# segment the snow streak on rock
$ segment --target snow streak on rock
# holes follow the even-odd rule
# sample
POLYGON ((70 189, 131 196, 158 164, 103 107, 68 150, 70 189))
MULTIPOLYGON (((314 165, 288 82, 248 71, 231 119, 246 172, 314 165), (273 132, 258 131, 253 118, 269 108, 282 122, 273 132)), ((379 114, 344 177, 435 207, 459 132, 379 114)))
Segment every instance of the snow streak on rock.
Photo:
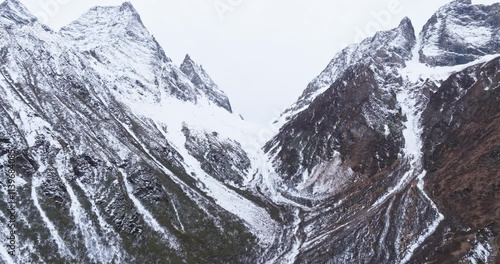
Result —
POLYGON ((119 252, 115 252, 116 248, 111 248, 101 242, 107 238, 99 236, 95 226, 90 220, 88 214, 79 202, 75 192, 65 177, 67 174, 67 163, 63 154, 59 153, 56 157, 56 166, 58 174, 68 193, 71 201, 70 211, 73 217, 74 222, 83 236, 85 246, 86 246, 89 257, 94 261, 104 263, 108 263, 112 261, 119 252))
POLYGON ((180 249, 180 246, 174 235, 172 234, 163 227, 158 222, 155 218, 144 206, 134 194, 133 186, 128 182, 127 175, 125 171, 121 169, 120 171, 123 177, 123 181, 127 191, 129 197, 132 201, 138 211, 142 216, 144 220, 151 228, 157 232, 169 243, 170 247, 176 249, 180 249))
MULTIPOLYGON (((407 249, 401 261, 401 264, 407 263, 411 258, 415 250, 420 247, 425 240, 431 235, 433 234, 444 217, 439 211, 436 205, 425 192, 424 185, 424 177, 426 176, 427 172, 423 170, 422 163, 423 154, 422 133, 421 117, 423 109, 417 108, 419 98, 423 98, 422 90, 408 89, 403 88, 401 92, 397 95, 398 101, 402 108, 402 111, 408 120, 404 123, 406 127, 403 133, 405 141, 404 153, 410 164, 410 168, 403 178, 402 182, 406 183, 410 177, 417 175, 417 187, 427 200, 434 210, 437 216, 427 228, 426 232, 420 235, 407 249)), ((413 60, 410 64, 418 63, 417 60, 417 51, 419 47, 418 43, 414 49, 413 60)), ((404 76, 408 80, 409 82, 409 76, 404 76)), ((418 84, 416 88, 421 87, 418 84)))
POLYGON ((47 216, 44 210, 40 206, 36 190, 36 188, 40 186, 41 182, 39 178, 35 178, 32 180, 31 193, 31 197, 33 200, 34 204, 38 211, 44 223, 47 227, 50 232, 51 236, 55 241, 58 247, 59 251, 61 255, 67 256, 73 259, 74 255, 70 251, 63 240, 60 236, 54 224, 50 220, 47 216))

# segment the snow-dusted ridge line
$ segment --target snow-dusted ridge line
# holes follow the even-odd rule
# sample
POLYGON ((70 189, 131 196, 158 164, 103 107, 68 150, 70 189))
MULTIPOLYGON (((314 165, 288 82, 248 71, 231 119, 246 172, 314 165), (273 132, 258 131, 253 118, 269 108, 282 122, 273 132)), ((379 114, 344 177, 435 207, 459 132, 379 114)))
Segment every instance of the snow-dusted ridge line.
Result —
POLYGON ((119 236, 113 229, 106 221, 101 214, 94 200, 91 196, 90 190, 87 189, 80 179, 77 179, 76 182, 77 186, 82 190, 90 203, 93 211, 96 215, 99 224, 102 229, 106 232, 109 237, 110 248, 119 263, 123 261, 123 255, 121 251, 117 246, 120 245, 121 241, 119 236))
POLYGON ((382 231, 379 241, 379 246, 381 249, 386 247, 385 246, 384 243, 386 239, 390 226, 391 211, 392 209, 395 198, 395 195, 391 200, 386 210, 385 217, 385 223, 384 228, 382 231))
MULTIPOLYGON (((119 170, 122 175, 123 182, 126 188, 127 193, 129 197, 138 211, 143 217, 144 221, 154 230, 162 236, 169 244, 171 248, 178 249, 180 245, 176 237, 164 228, 145 207, 140 201, 133 193, 133 188, 128 181, 128 175, 124 169, 119 168, 119 170)), ((161 165, 148 150, 136 136, 130 128, 125 124, 115 118, 116 121, 120 123, 123 128, 133 137, 136 142, 140 144, 142 148, 146 151, 151 158, 160 165, 161 165)), ((162 167, 167 175, 174 175, 172 173, 162 166, 162 167)))

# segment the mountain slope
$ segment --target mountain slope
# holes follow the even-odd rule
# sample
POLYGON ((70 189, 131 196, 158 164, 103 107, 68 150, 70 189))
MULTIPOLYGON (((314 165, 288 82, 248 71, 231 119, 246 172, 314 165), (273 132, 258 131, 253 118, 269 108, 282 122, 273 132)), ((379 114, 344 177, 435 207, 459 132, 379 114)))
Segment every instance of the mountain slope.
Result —
POLYGON ((341 75, 345 73, 350 66, 370 60, 373 54, 379 62, 387 63, 387 65, 400 64, 406 59, 411 58, 411 50, 415 42, 414 30, 409 19, 405 18, 401 22, 397 30, 392 30, 383 32, 379 32, 372 38, 368 38, 358 44, 354 44, 344 49, 334 57, 322 73, 313 80, 307 87, 297 102, 284 112, 278 121, 282 124, 309 105, 315 98, 329 88, 341 75))
POLYGON ((472 5, 470 1, 458 0, 440 8, 418 35, 407 17, 396 28, 381 32, 338 53, 324 71, 308 85, 302 96, 280 118, 281 129, 263 148, 255 142, 262 127, 243 120, 232 112, 230 101, 202 67, 187 56, 180 66, 175 65, 142 23, 140 16, 130 3, 109 7, 95 7, 57 33, 39 23, 18 0, 6 0, 0 7, 0 167, 5 176, 10 172, 7 164, 14 164, 15 186, 0 183, 0 238, 8 241, 11 200, 16 202, 17 255, 10 256, 6 245, 0 245, 0 259, 6 263, 406 263, 494 263, 499 261, 499 164, 499 59, 496 39, 499 28, 495 17, 498 6, 472 5), (487 40, 461 34, 463 26, 476 32, 491 32, 487 40))
MULTIPOLYGON (((243 121, 220 107, 211 106, 203 91, 198 89, 166 56, 142 25, 133 8, 127 3, 119 7, 95 8, 59 33, 51 31, 34 20, 24 23, 27 12, 16 0, 10 0, 2 6, 9 19, 1 28, 2 76, 0 82, 2 97, 2 150, 15 153, 16 173, 18 177, 18 262, 52 262, 116 263, 141 261, 156 262, 160 253, 164 262, 245 262, 255 258, 266 243, 272 242, 275 226, 266 209, 255 204, 198 168, 200 163, 187 152, 187 138, 183 132, 187 128, 205 133, 214 133, 196 118, 205 119, 209 116, 219 118, 215 126, 243 121), (170 119, 172 109, 189 112, 195 117, 191 120, 170 119), (124 56, 125 52, 136 53, 133 61, 124 56), (116 23, 113 31, 104 31, 110 23, 116 23), (100 19, 115 17, 112 22, 100 19)), ((221 127, 218 137, 204 139, 207 145, 220 144, 235 146, 235 152, 249 163, 245 153, 227 138, 228 134, 221 127)), ((2 202, 2 219, 7 219, 6 203, 2 202)), ((8 158, 3 151, 2 162, 8 158)), ((233 176, 225 172, 221 177, 233 176)), ((241 178, 246 176, 243 168, 241 178)))
POLYGON ((500 97, 499 93, 500 81, 500 57, 486 63, 477 64, 451 76, 430 99, 429 106, 423 114, 426 129, 424 136, 425 165, 429 172, 426 188, 448 218, 440 228, 442 233, 434 236, 433 241, 440 240, 440 234, 447 235, 446 243, 439 244, 440 249, 436 251, 436 262, 459 261, 456 256, 465 256, 467 260, 487 263, 500 251, 500 230, 498 220, 500 216, 499 204, 500 200, 499 153, 500 140, 499 127, 500 97))
MULTIPOLYGON (((429 109, 445 98, 454 99, 475 83, 487 83, 487 87, 495 87, 496 71, 493 65, 488 70, 469 73, 468 66, 478 68, 496 57, 484 55, 497 53, 495 43, 464 37, 460 45, 481 45, 482 54, 471 56, 469 60, 450 59, 443 65, 431 63, 433 39, 441 40, 462 31, 453 26, 443 30, 434 30, 433 24, 436 18, 443 17, 452 21, 467 21, 472 33, 485 28, 498 33, 499 26, 484 20, 499 5, 475 6, 467 1, 455 1, 440 9, 426 25, 415 44, 413 32, 404 20, 398 28, 387 32, 407 32, 398 34, 406 37, 392 45, 391 33, 381 33, 339 53, 321 75, 309 85, 302 96, 278 121, 285 123, 278 134, 264 147, 275 168, 274 187, 280 194, 306 206, 301 212, 300 222, 301 230, 295 234, 300 246, 295 255, 298 263, 392 263, 421 262, 440 263, 447 261, 493 262, 497 251, 496 202, 499 198, 494 195, 474 207, 474 216, 486 219, 477 227, 470 220, 458 228, 455 219, 474 203, 468 199, 479 199, 479 192, 489 192, 491 186, 495 186, 499 168, 490 162, 491 172, 482 177, 481 185, 471 189, 477 193, 468 192, 463 207, 452 205, 454 199, 446 195, 462 192, 464 181, 458 180, 454 185, 442 182, 454 182, 457 174, 467 176, 446 167, 440 171, 449 177, 435 175, 431 168, 439 165, 446 145, 439 145, 447 137, 456 138, 454 130, 447 130, 448 123, 429 130, 442 117, 439 111, 433 112, 429 109), (368 59, 350 59, 349 50, 363 50, 366 46, 368 59), (462 251, 456 250, 458 241, 464 241, 466 236, 471 241, 462 251), (452 241, 448 241, 450 229, 460 229, 452 241), (428 191, 426 181, 440 182, 428 191), (448 92, 450 82, 459 92, 448 92), (473 241, 470 234, 481 232, 473 241), (465 226, 469 227, 467 235, 462 234, 465 226), (454 74, 463 78, 450 80, 454 74), (388 60, 383 58, 400 58, 400 64, 396 59, 388 60), (373 47, 383 47, 383 53, 373 47)), ((490 131, 492 140, 498 135, 492 125, 498 113, 496 97, 475 93, 466 106, 454 100, 449 105, 469 118, 481 113, 486 121, 479 126, 490 131), (474 110, 465 110, 487 98, 491 107, 474 110)), ((487 154, 482 152, 478 156, 468 157, 471 165, 467 168, 473 176, 478 174, 487 154)), ((488 139, 488 143, 463 144, 464 149, 474 146, 489 149, 486 145, 495 141, 488 139)), ((480 131, 469 131, 469 136, 477 140, 480 131)), ((356 52, 357 56, 363 57, 363 52, 356 52)), ((443 117, 443 123, 451 117, 443 117)))

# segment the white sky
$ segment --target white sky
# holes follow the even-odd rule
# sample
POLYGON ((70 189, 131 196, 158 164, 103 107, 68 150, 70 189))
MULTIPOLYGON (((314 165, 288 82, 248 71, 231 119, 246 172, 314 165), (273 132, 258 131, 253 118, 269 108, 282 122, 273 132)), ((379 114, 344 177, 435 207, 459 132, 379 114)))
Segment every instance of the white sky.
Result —
MULTIPOLYGON (((283 110, 297 99, 310 81, 324 69, 335 53, 348 44, 360 41, 360 36, 372 35, 377 29, 389 29, 397 26, 403 17, 408 16, 413 22, 417 32, 438 8, 449 0, 348 0, 147 0, 131 0, 149 31, 154 35, 175 63, 180 64, 187 52, 196 61, 204 67, 214 80, 230 98, 233 108, 247 119, 261 123, 266 123, 277 117, 283 110)), ((76 19, 88 9, 97 5, 120 5, 123 0, 21 0, 38 18, 56 30, 76 19)), ((472 0, 476 4, 490 4, 496 2, 492 0, 472 0)))

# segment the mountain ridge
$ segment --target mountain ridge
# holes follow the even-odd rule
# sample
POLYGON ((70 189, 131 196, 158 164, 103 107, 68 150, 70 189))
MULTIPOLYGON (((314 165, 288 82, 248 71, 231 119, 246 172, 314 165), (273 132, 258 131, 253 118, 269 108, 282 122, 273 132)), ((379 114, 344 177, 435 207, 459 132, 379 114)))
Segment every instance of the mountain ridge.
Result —
MULTIPOLYGON (((0 132, 0 161, 6 164, 14 152, 17 200, 17 256, 11 257, 4 245, 0 245, 0 258, 7 263, 61 263, 70 262, 93 263, 399 263, 445 262, 494 263, 500 250, 500 223, 496 223, 498 200, 498 147, 500 143, 497 126, 499 98, 498 56, 495 44, 489 41, 480 48, 493 54, 480 56, 466 50, 462 55, 473 55, 470 61, 444 57, 445 66, 436 66, 424 47, 439 45, 425 37, 441 34, 445 39, 461 29, 434 30, 432 17, 420 35, 416 33, 410 19, 404 18, 397 28, 378 33, 341 51, 318 77, 313 80, 296 103, 282 117, 280 130, 263 148, 255 137, 262 129, 232 113, 230 101, 205 70, 187 54, 180 67, 174 64, 142 23, 140 16, 129 2, 113 7, 95 7, 58 32, 50 31, 28 15, 17 0, 7 0, 7 10, 21 10, 22 17, 0 12, 0 132)), ((436 12, 448 12, 457 18, 477 18, 477 23, 469 23, 469 27, 499 32, 499 27, 485 23, 483 17, 474 15, 477 10, 494 11, 496 7, 476 6, 466 0, 457 0, 436 12), (461 13, 450 7, 463 7, 466 12, 461 13)), ((0 184, 4 198, 0 200, 0 238, 6 239, 8 215, 4 184, 0 184)), ((465 38, 460 44, 473 45, 474 38, 465 38)))

